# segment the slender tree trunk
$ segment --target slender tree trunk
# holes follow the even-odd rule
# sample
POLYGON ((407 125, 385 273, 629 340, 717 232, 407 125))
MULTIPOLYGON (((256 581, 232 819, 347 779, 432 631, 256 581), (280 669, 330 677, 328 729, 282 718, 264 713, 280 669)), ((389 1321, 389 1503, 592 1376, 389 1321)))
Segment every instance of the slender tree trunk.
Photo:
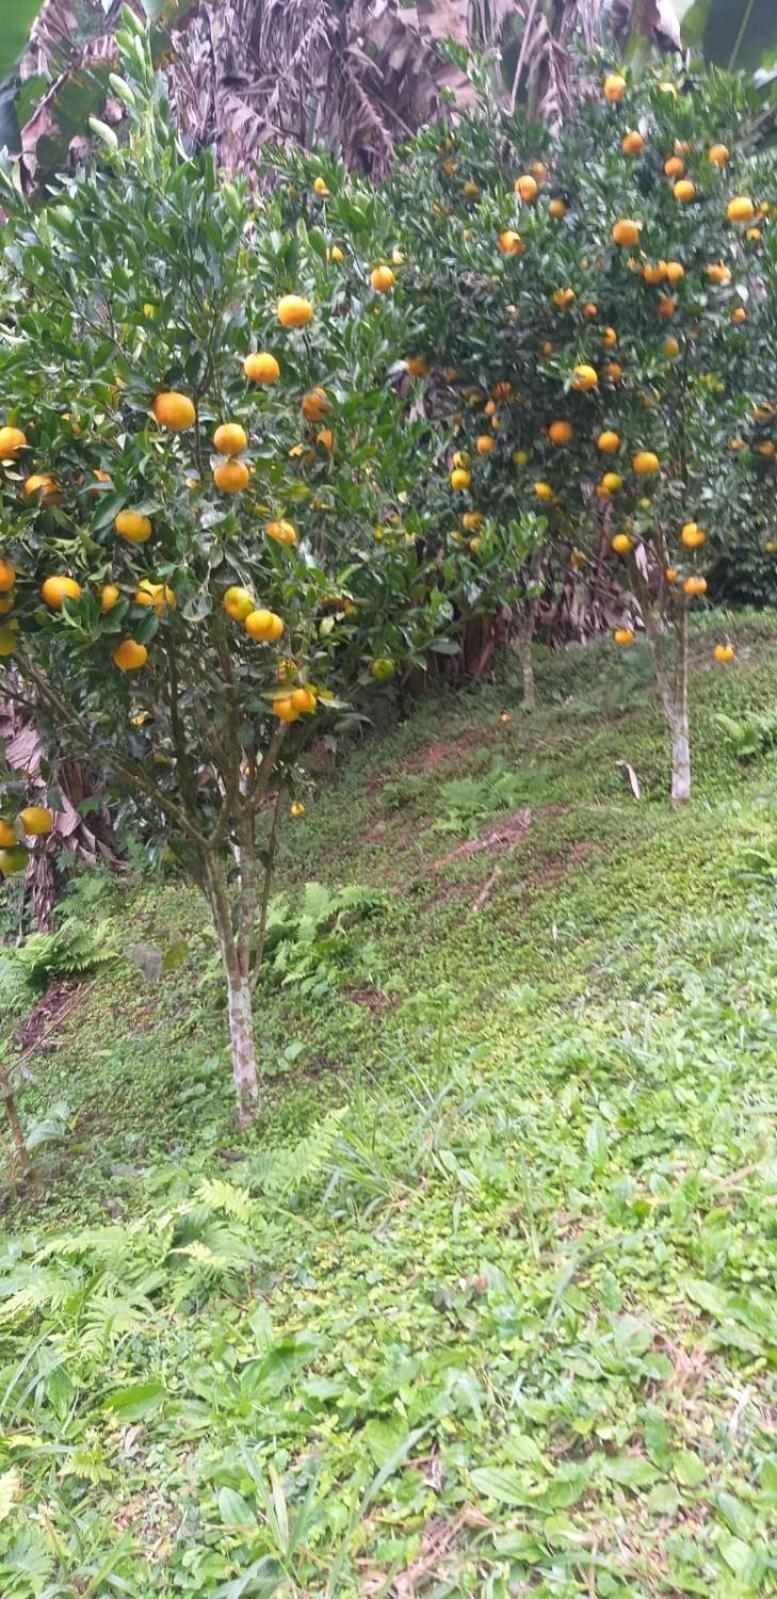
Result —
POLYGON ((673 803, 684 803, 690 800, 691 786, 690 743, 687 710, 684 714, 679 714, 675 723, 671 730, 672 740, 672 779, 671 796, 673 803))
POLYGON ((536 710, 536 692, 532 648, 539 605, 539 593, 533 591, 540 579, 544 556, 543 548, 539 545, 532 553, 529 565, 529 595, 522 615, 519 619, 516 631, 516 643, 522 666, 523 698, 523 708, 528 711, 536 710))
POLYGON ((691 798, 691 770, 688 702, 688 613, 686 604, 681 601, 676 620, 676 664, 674 701, 670 726, 672 742, 672 779, 671 796, 673 803, 687 803, 691 798))
POLYGON ((532 652, 533 628, 534 617, 532 615, 532 624, 530 630, 522 635, 519 641, 519 649, 521 657, 523 693, 523 706, 525 710, 532 711, 536 709, 536 691, 532 652))
POLYGON ((253 1009, 251 988, 247 978, 227 968, 229 1030, 232 1056, 233 1078, 237 1100, 236 1117, 238 1127, 245 1127, 256 1117, 259 1107, 259 1087, 253 1026, 253 1009))
POLYGON ((688 698, 688 610, 684 595, 676 598, 673 617, 676 651, 674 679, 670 680, 663 657, 660 629, 644 576, 632 554, 630 562, 633 589, 638 598, 665 720, 670 734, 672 759, 671 788, 672 804, 687 803, 691 796, 691 767, 688 698))
POLYGON ((259 1085, 253 1029, 253 1011, 251 986, 247 970, 242 970, 238 941, 233 926, 225 872, 221 860, 212 858, 205 862, 206 892, 216 931, 227 984, 228 1019, 233 1078, 236 1097, 236 1120, 239 1127, 245 1127, 256 1117, 259 1107, 259 1085))

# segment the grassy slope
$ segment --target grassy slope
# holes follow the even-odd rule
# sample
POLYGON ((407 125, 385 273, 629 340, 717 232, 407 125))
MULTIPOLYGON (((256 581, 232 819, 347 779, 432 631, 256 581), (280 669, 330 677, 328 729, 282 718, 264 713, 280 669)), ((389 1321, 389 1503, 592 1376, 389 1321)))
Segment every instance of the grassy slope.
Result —
POLYGON ((407 723, 355 755, 338 783, 327 782, 284 844, 284 880, 367 883, 387 890, 386 912, 373 921, 361 999, 262 992, 259 1023, 268 1107, 263 1127, 240 1142, 232 1131, 213 952, 196 899, 175 884, 151 884, 114 912, 131 939, 188 943, 186 962, 151 986, 121 961, 87 989, 23 1097, 28 1117, 66 1096, 74 1127, 40 1211, 13 1214, 6 1257, 12 1300, 0 1353, 4 1470, 18 1500, 0 1530, 0 1590, 9 1595, 54 1594, 370 1594, 707 1595, 730 1599, 776 1592, 777 1450, 774 1433, 775 1083, 777 951, 773 893, 731 872, 744 845, 773 838, 773 761, 739 769, 721 741, 714 713, 774 706, 777 646, 755 622, 741 629, 738 666, 709 670, 709 635, 696 635, 696 805, 675 815, 665 805, 665 750, 639 649, 613 663, 609 646, 548 660, 537 718, 498 719, 515 695, 503 686, 420 707, 407 723), (532 824, 521 846, 434 867, 460 837, 432 831, 447 779, 488 769, 496 755, 519 773, 532 824), (386 809, 384 783, 417 774, 400 809, 386 809), (630 796, 620 759, 631 761, 644 788, 639 805, 630 796), (498 861, 501 873, 481 911, 471 908, 498 861))

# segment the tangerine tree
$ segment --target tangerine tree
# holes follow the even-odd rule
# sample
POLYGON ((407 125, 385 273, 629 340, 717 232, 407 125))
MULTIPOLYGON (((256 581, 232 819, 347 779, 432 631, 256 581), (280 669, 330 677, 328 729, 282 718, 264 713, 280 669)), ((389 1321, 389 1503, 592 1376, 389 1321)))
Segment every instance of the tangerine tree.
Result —
MULTIPOLYGON (((7 335, 2 372, 0 557, 2 692, 32 706, 52 756, 86 759, 105 776, 111 793, 130 801, 152 847, 170 849, 207 899, 223 959, 238 1117, 244 1123, 257 1111, 258 1087, 252 1015, 276 830, 313 730, 357 728, 373 695, 403 666, 423 666, 430 649, 456 649, 450 630, 457 576, 405 518, 428 425, 411 417, 392 376, 409 337, 388 261, 374 251, 349 257, 315 220, 288 228, 281 198, 255 199, 240 182, 224 182, 208 152, 189 158, 176 139, 142 27, 127 13, 119 39, 125 76, 111 82, 128 111, 124 141, 96 122, 101 161, 67 179, 39 211, 24 201, 14 168, 5 168, 1 312, 7 335)), ((3 810, 0 867, 8 873, 24 865, 36 832, 19 795, 8 792, 3 810)), ((363 244, 376 211, 359 217, 363 244)))
MULTIPOLYGON (((615 643, 629 645, 637 622, 645 629, 672 746, 672 798, 689 798, 688 613, 706 592, 708 563, 743 543, 763 547, 764 524, 774 521, 775 483, 774 257, 775 157, 757 148, 758 100, 742 78, 715 72, 678 82, 603 71, 598 94, 589 95, 553 143, 545 130, 493 104, 451 125, 425 131, 392 174, 391 184, 409 264, 403 288, 422 318, 427 384, 438 395, 448 389, 454 446, 469 453, 452 461, 451 502, 464 525, 491 505, 498 525, 533 508, 545 516, 544 546, 575 567, 599 561, 603 538, 625 566, 615 643)), ((520 642, 530 637, 531 587, 516 618, 520 642)), ((732 659, 730 642, 721 637, 717 660, 732 659)))

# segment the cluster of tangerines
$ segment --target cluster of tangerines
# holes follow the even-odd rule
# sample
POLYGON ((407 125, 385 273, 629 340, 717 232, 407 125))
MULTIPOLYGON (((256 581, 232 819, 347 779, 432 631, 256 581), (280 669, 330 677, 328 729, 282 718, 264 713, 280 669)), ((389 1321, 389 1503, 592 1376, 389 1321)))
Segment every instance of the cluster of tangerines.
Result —
MULTIPOLYGON (((213 470, 213 483, 221 493, 237 494, 249 486, 251 471, 244 457, 249 438, 241 423, 226 420, 215 428, 212 447, 220 458, 213 470)), ((240 620, 253 640, 275 644, 284 633, 284 621, 272 611, 256 606, 248 591, 232 586, 223 599, 228 614, 240 620)), ((195 404, 188 395, 171 390, 158 393, 150 408, 159 426, 179 434, 192 428, 198 419, 195 404)), ((19 625, 14 616, 16 571, 4 558, 0 562, 0 616, 9 617, 0 627, 0 656, 13 654, 19 625)), ((41 586, 41 598, 52 611, 61 611, 67 601, 77 601, 82 595, 81 583, 68 573, 47 574, 41 586)), ((152 519, 135 508, 118 511, 114 522, 116 533, 130 544, 142 546, 153 537, 152 519)), ((177 603, 172 588, 148 578, 141 581, 132 598, 140 606, 153 606, 160 617, 177 603)), ((25 478, 22 491, 25 500, 35 497, 42 508, 63 503, 61 488, 50 474, 37 473, 25 478)), ((277 320, 286 328, 301 328, 311 321, 313 310, 309 299, 289 294, 278 301, 277 320)), ((273 385, 280 376, 280 365, 272 353, 261 351, 247 355, 243 369, 250 382, 273 385)), ((113 651, 114 664, 126 673, 140 670, 148 660, 147 647, 130 637, 121 640, 113 651)), ((273 710, 284 721, 316 708, 313 691, 299 687, 288 697, 275 700, 273 710)), ((28 446, 27 436, 16 426, 0 427, 0 460, 14 462, 28 446)), ((284 518, 267 522, 264 533, 280 545, 291 546, 298 541, 295 526, 284 518)), ((302 398, 302 412, 309 421, 320 421, 329 405, 324 391, 318 388, 302 398)), ((120 602, 122 592, 115 583, 105 583, 98 592, 101 608, 106 614, 120 602)), ((101 483, 110 483, 109 474, 99 470, 94 477, 101 483)))
POLYGON ((26 838, 45 837, 51 832, 53 825, 52 813, 46 808, 38 805, 29 805, 20 810, 14 821, 0 815, 0 873, 7 877, 26 869, 29 858, 25 842, 26 838))
MULTIPOLYGON (((661 288, 657 309, 659 317, 668 322, 677 312, 678 300, 671 291, 686 275, 682 261, 638 259, 630 255, 629 266, 640 274, 645 285, 661 288)), ((745 227, 748 243, 760 243, 764 219, 777 214, 777 207, 765 201, 757 207, 748 195, 733 195, 725 205, 728 223, 745 227)), ((700 187, 688 175, 687 159, 692 155, 689 143, 678 140, 663 161, 663 173, 671 181, 673 196, 680 206, 696 200, 700 187)), ((514 182, 515 191, 523 205, 535 203, 549 174, 543 162, 536 162, 514 182)), ((639 248, 643 223, 636 219, 622 216, 611 226, 612 243, 633 252, 639 248)), ((449 481, 455 493, 465 493, 472 485, 470 451, 455 451, 449 481)), ((707 592, 706 578, 696 571, 683 578, 676 567, 665 567, 667 585, 679 584, 688 600, 707 592)), ((596 389, 600 376, 595 366, 582 362, 573 366, 568 386, 579 393, 596 389)), ((658 456, 651 450, 636 450, 631 459, 636 478, 651 477, 662 469, 658 456)), ((558 417, 543 428, 550 443, 560 447, 570 444, 575 434, 571 421, 558 417)), ((498 234, 497 247, 502 255, 522 256, 526 247, 520 233, 511 227, 498 234)), ((624 486, 624 478, 618 470, 605 471, 595 489, 599 500, 608 500, 624 486)), ((712 261, 703 268, 709 284, 723 287, 732 283, 732 268, 723 261, 712 261)), ((603 95, 613 105, 626 99, 627 85, 623 77, 613 72, 604 79, 603 95)), ((689 551, 701 549, 707 535, 695 522, 687 521, 679 532, 682 545, 689 551)), ((609 426, 596 436, 596 447, 603 456, 614 455, 622 448, 621 437, 609 426)), ((645 136, 634 128, 622 135, 621 148, 625 156, 635 157, 645 149, 645 136)), ((569 285, 554 288, 550 296, 556 311, 569 312, 578 297, 569 285)), ((731 156, 727 146, 717 141, 707 151, 708 164, 722 173, 731 156)), ((532 487, 537 500, 546 504, 555 498, 553 485, 539 478, 532 487)), ((613 551, 625 557, 631 553, 634 541, 623 531, 612 538, 613 551)), ((496 411, 497 389, 509 393, 510 384, 499 384, 486 407, 494 432, 501 426, 496 411)), ((493 433, 477 436, 474 447, 477 454, 487 456, 496 448, 493 433)), ((606 327, 600 336, 603 348, 610 353, 619 344, 616 328, 606 327)), ((605 364, 604 375, 617 384, 624 376, 620 363, 612 358, 605 364)), ((556 195, 549 201, 549 214, 559 221, 566 214, 566 202, 556 195)), ((753 447, 767 460, 776 456, 777 448, 771 439, 763 439, 753 447)), ((671 361, 681 353, 678 339, 670 335, 665 342, 665 353, 671 361)), ((733 660, 734 650, 728 643, 716 646, 715 658, 722 662, 733 660)), ((481 512, 468 512, 462 519, 463 526, 476 530, 483 517, 481 512)), ((414 376, 422 376, 427 368, 422 356, 405 363, 414 376)), ((615 642, 625 645, 634 641, 632 629, 615 629, 615 642)), ((744 305, 736 305, 730 313, 734 326, 748 320, 744 305)), ((521 468, 529 464, 527 450, 513 451, 513 463, 521 468)), ((592 303, 581 307, 585 319, 598 318, 598 307, 592 303)), ((475 184, 464 184, 465 198, 474 199, 479 192, 475 184)), ((766 421, 766 407, 755 406, 756 422, 766 421)), ((451 155, 442 165, 449 176, 456 168, 451 155)), ((548 342, 539 351, 544 358, 553 354, 554 346, 548 342)), ((463 392, 464 397, 477 404, 480 391, 463 392)), ((481 541, 477 535, 469 541, 471 551, 477 552, 481 541)), ((661 84, 662 91, 676 94, 673 84, 661 84)), ((745 448, 745 441, 732 440, 732 449, 745 448)), ((451 536, 457 543, 463 540, 458 531, 451 536)), ((652 397, 644 394, 645 405, 652 405, 652 397)), ((461 426, 461 413, 453 419, 461 426)))

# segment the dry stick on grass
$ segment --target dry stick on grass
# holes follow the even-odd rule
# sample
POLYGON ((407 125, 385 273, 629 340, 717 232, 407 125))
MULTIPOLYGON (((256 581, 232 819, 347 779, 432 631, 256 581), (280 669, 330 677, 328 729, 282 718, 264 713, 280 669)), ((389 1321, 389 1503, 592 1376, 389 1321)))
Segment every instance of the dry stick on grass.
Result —
POLYGON ((478 894, 471 908, 472 913, 479 912, 487 902, 490 897, 493 890, 501 876, 501 868, 497 865, 493 870, 478 894))

